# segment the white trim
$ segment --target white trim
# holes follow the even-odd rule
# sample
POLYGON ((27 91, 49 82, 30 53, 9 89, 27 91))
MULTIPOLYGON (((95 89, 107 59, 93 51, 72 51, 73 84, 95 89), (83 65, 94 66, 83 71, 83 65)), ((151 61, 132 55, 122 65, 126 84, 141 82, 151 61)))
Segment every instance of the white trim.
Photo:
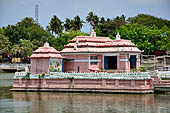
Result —
POLYGON ((121 54, 119 53, 105 53, 102 55, 107 56, 119 56, 121 54))
MULTIPOLYGON (((128 54, 135 55, 139 55, 138 51, 137 53, 129 53, 129 51, 125 52, 120 51, 118 52, 101 52, 95 53, 91 52, 90 51, 90 55, 99 55, 110 56, 114 55, 112 56, 123 54, 128 54)), ((61 55, 76 55, 85 54, 89 54, 88 52, 81 53, 77 52, 79 53, 71 52, 73 53, 68 52, 67 54, 67 52, 63 53, 65 52, 62 53, 61 51, 61 55)), ((133 51, 132 50, 132 52, 133 52, 133 51)))
POLYGON ((88 63, 93 62, 101 62, 100 58, 99 60, 91 60, 87 59, 89 60, 72 60, 67 62, 90 62, 88 63))
POLYGON ((129 61, 129 59, 120 59, 120 61, 129 61))
POLYGON ((131 55, 136 55, 137 60, 139 55, 138 53, 129 53, 129 59, 131 55))

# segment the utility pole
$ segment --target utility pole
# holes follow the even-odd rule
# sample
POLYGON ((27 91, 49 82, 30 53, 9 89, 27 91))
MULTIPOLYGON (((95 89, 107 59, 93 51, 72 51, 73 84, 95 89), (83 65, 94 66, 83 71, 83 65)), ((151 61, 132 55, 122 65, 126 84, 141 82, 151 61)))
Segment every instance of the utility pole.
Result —
POLYGON ((39 23, 38 10, 38 5, 35 5, 35 22, 38 23, 39 23))

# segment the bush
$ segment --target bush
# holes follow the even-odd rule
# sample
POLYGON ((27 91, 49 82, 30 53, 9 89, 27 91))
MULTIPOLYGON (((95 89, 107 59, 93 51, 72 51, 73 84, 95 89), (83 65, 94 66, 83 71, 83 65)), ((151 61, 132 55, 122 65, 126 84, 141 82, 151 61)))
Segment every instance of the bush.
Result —
POLYGON ((140 69, 141 72, 146 72, 147 70, 146 66, 141 66, 140 69))
POLYGON ((27 72, 26 77, 27 80, 31 79, 30 78, 30 74, 31 73, 27 72))

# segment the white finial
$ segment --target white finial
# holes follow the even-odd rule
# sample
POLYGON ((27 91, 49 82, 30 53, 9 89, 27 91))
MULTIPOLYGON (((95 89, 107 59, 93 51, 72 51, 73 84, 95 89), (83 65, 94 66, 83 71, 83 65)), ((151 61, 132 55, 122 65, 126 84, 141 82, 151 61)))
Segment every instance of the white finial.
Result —
POLYGON ((96 37, 96 33, 93 29, 90 35, 92 37, 96 37))
POLYGON ((74 44, 74 50, 78 49, 77 48, 77 44, 74 44))
POLYGON ((80 43, 79 42, 78 38, 77 40, 76 38, 76 44, 80 43))
POLYGON ((44 47, 49 47, 49 43, 47 41, 45 44, 44 42, 44 47))
POLYGON ((116 40, 120 40, 120 38, 119 31, 116 36, 116 40))

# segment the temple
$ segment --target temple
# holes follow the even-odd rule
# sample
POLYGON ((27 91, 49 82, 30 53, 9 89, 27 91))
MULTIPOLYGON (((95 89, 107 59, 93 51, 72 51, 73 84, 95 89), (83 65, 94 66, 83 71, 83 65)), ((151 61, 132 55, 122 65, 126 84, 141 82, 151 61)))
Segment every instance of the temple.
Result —
POLYGON ((31 73, 33 74, 37 74, 55 72, 108 72, 130 72, 131 69, 139 69, 140 67, 140 57, 141 51, 129 40, 127 40, 121 39, 119 33, 116 35, 116 39, 114 40, 113 40, 108 37, 97 37, 95 32, 93 30, 90 36, 77 36, 71 40, 69 44, 65 45, 63 50, 60 52, 56 50, 52 47, 49 47, 49 44, 46 42, 43 47, 38 48, 36 51, 34 51, 31 57, 31 73))
POLYGON ((68 59, 64 61, 64 71, 67 72, 89 72, 93 71, 112 72, 129 72, 131 68, 132 69, 139 69, 140 65, 140 57, 141 51, 137 48, 135 44, 133 44, 130 40, 126 40, 120 39, 120 37, 119 32, 116 36, 116 38, 117 39, 113 40, 108 37, 97 37, 95 32, 93 30, 90 36, 78 36, 72 39, 69 44, 65 45, 65 48, 61 51, 61 55, 68 59))
POLYGON ((161 91, 162 89, 166 89, 168 83, 170 85, 170 81, 166 80, 162 80, 161 77, 168 78, 169 76, 169 72, 159 73, 151 75, 151 73, 147 72, 140 72, 140 61, 141 51, 129 40, 122 40, 118 32, 114 41, 108 37, 98 37, 93 30, 90 36, 77 36, 71 40, 70 40, 69 44, 65 45, 64 49, 60 52, 52 47, 46 42, 43 47, 39 47, 38 49, 34 51, 30 58, 31 58, 31 69, 30 73, 27 68, 24 72, 16 72, 14 78, 13 87, 12 91, 51 91, 84 92, 106 92, 112 93, 116 92, 121 93, 152 93, 155 91, 161 91))
POLYGON ((30 58, 31 58, 31 74, 40 74, 44 73, 57 72, 62 72, 63 68, 62 66, 63 60, 63 58, 57 50, 52 47, 49 47, 49 44, 46 42, 44 45, 44 47, 40 47, 36 50, 33 53, 30 58))

